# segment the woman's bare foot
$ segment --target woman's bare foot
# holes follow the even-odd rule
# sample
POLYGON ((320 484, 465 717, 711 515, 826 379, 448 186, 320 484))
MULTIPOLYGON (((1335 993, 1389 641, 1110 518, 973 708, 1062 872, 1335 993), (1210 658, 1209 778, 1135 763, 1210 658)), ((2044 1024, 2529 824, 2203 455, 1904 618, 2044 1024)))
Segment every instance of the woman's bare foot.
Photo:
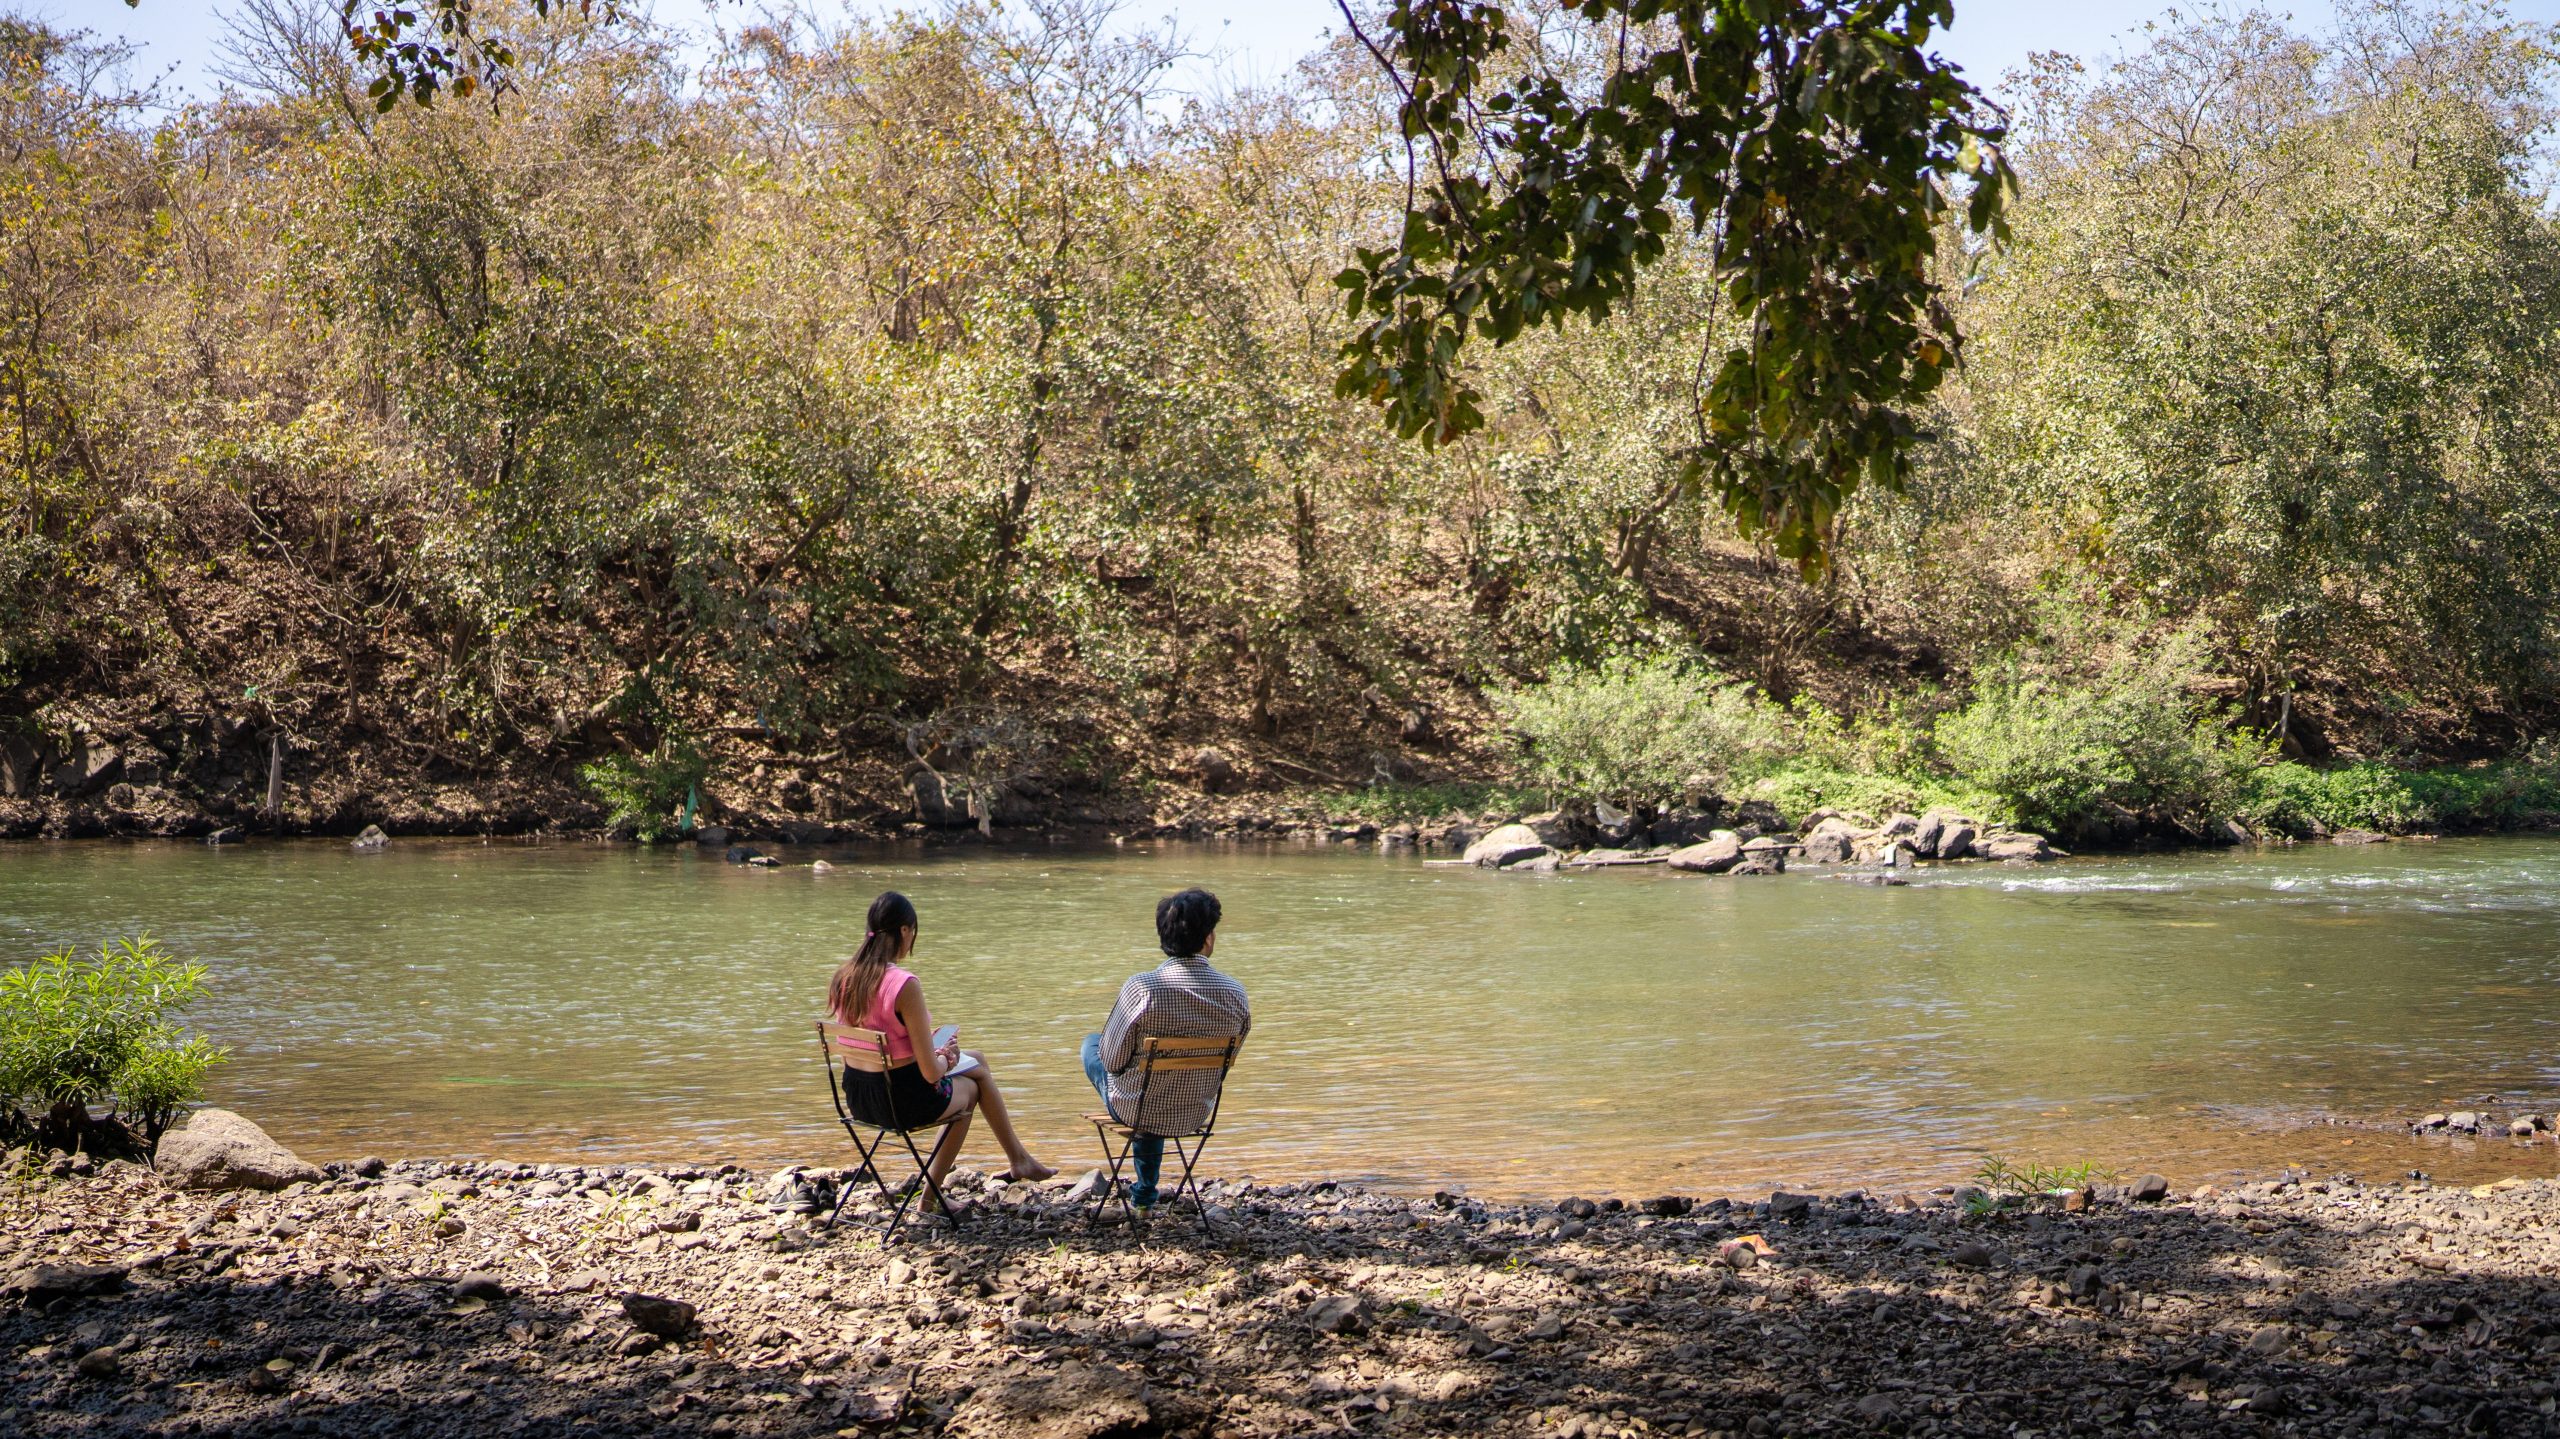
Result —
POLYGON ((1040 1182, 1053 1177, 1058 1173, 1056 1169, 1031 1159, 1028 1163, 1017 1163, 1001 1176, 1009 1182, 1040 1182))

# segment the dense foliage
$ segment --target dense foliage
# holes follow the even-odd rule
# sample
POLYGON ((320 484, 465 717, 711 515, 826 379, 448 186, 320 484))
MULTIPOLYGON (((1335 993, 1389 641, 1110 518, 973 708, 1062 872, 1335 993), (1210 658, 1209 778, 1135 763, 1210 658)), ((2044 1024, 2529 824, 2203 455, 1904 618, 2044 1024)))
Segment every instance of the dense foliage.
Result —
POLYGON ((1925 49, 1937 6, 1505 6, 1508 46, 1463 61, 1486 116, 1429 115, 1417 220, 1403 170, 1417 17, 1476 7, 1409 7, 1373 16, 1394 72, 1348 36, 1277 85, 1177 102, 1164 91, 1175 48, 1085 0, 743 25, 697 65, 625 7, 472 7, 509 37, 508 89, 377 110, 336 0, 244 0, 226 98, 173 111, 120 88, 114 49, 25 20, 0 21, 0 802, 107 798, 26 778, 87 734, 113 737, 133 804, 177 783, 214 814, 255 806, 275 756, 290 818, 361 823, 386 788, 436 804, 512 782, 575 794, 582 772, 633 828, 665 823, 680 800, 830 821, 912 813, 908 776, 930 770, 967 817, 1186 780, 1204 744, 1249 786, 1522 780, 1637 797, 1703 774, 1793 794, 1965 792, 2062 825, 2125 810, 2184 825, 2263 803, 2304 815, 2354 808, 2307 780, 2272 800, 2263 773, 2513 750, 2556 711, 2560 245, 2537 166, 2550 132, 2548 38, 2478 6, 2383 2, 2322 37, 2253 15, 2171 22, 2118 67, 2046 66, 2022 84, 2005 159, 1981 147, 1998 119, 1925 49), (1483 278, 1517 322, 1437 358, 1482 425, 1437 447, 1403 442, 1337 380, 1345 343, 1392 345, 1424 278, 1501 254, 1531 269, 1483 278), (1506 710, 1550 741, 1514 746, 1493 701, 1547 681, 1655 684, 1669 655, 1782 723, 1786 745, 1566 757, 1591 710, 1506 710), (1701 117, 1733 93, 1807 145, 1713 194, 1673 183, 1733 139, 1701 117), (1737 63, 1668 73, 1750 9, 1817 81, 1780 95, 1737 63), (1530 230, 1467 231, 1431 211, 1432 157, 1463 131, 1483 142, 1449 171, 1530 230), (1900 257, 1881 288, 1803 301, 1853 233, 1900 257), (1626 201, 1582 240, 1519 166, 1579 134, 1549 193, 1626 201), (1946 200, 2006 192, 2010 243, 1984 252, 1946 200), (1904 492, 1846 491, 1851 452, 1910 465, 1904 492), (1895 170, 1885 194, 1834 192, 1865 171, 1814 162, 1857 155, 1895 170), (1871 96, 1918 151, 1898 152, 1849 118, 1871 96), (1797 539, 1820 533, 1835 564, 1800 583, 1797 539), (1717 496, 1764 495, 1744 541, 1717 496), (1819 353, 1845 303, 1860 351, 1819 353), (1334 280, 1363 268, 1360 316, 1334 280))
POLYGON ((182 1107, 200 1097, 204 1076, 224 1056, 207 1041, 184 1032, 175 1017, 201 994, 203 967, 179 962, 153 940, 147 937, 109 942, 89 961, 64 952, 0 970, 0 1128, 69 1146, 88 1129, 88 1106, 106 1103, 147 1145, 154 1142, 182 1107))
POLYGON ((1967 227, 1998 235, 2011 178, 2000 156, 1997 112, 1926 43, 1952 17, 1948 0, 1771 4, 1724 0, 1582 0, 1568 9, 1582 24, 1515 40, 1515 27, 1542 19, 1535 7, 1396 0, 1386 9, 1409 196, 1395 245, 1361 253, 1340 278, 1357 320, 1342 390, 1380 401, 1402 433, 1441 442, 1483 427, 1482 398, 1460 369, 1470 336, 1503 345, 1533 327, 1626 308, 1645 269, 1691 246, 1736 316, 1730 345, 1699 356, 1698 436, 1680 455, 1686 482, 1708 481, 1747 534, 1765 532, 1779 553, 1816 572, 1828 561, 1835 514, 1863 482, 1899 487, 1918 436, 1906 407, 1931 393, 1954 364, 1957 336, 1932 259, 1958 184, 1967 227))
POLYGON ((1713 794, 1760 770, 1785 752, 1775 708, 1740 684, 1723 681, 1671 659, 1636 661, 1620 659, 1588 672, 1565 669, 1545 682, 1498 697, 1496 709, 1523 741, 1526 774, 1565 798, 1609 800, 1633 809, 1666 805, 1693 794, 1713 794))

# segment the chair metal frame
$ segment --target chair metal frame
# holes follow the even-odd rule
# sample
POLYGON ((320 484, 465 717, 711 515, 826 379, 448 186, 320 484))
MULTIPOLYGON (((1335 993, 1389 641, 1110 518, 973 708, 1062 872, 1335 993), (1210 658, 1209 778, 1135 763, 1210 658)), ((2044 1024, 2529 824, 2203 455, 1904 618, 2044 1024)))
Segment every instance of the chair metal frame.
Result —
POLYGON ((1218 1069, 1218 1084, 1209 1098, 1209 1110, 1198 1128, 1185 1134, 1152 1134, 1117 1119, 1106 1096, 1102 1113, 1083 1116, 1095 1129, 1109 1165, 1109 1180, 1094 1198, 1092 1214, 1098 1220, 1115 1199, 1133 1222, 1142 1216, 1121 1181, 1122 1171, 1131 1161, 1136 1140, 1143 1136, 1164 1140, 1181 1160, 1181 1174, 1170 1201, 1176 1205, 1187 1195, 1193 1204, 1205 1232, 1217 1233, 1196 1181, 1195 1166, 1213 1135, 1226 1084, 1243 1041, 1242 1037, 1208 1038, 1149 1036, 1141 1039, 1131 1064, 1140 1070, 1139 1091, 1132 1114, 1145 1117, 1147 1095, 1157 1073, 1218 1069))
POLYGON ((831 1097, 840 1121, 862 1159, 860 1174, 844 1183, 825 1223, 834 1228, 859 1176, 868 1176, 892 1211, 882 1242, 895 1237, 905 1222, 909 1205, 922 1194, 957 1231, 962 1219, 933 1175, 925 1151, 919 1151, 912 1136, 921 1128, 936 1130, 935 1150, 959 1116, 905 1129, 860 1117, 847 1086, 840 1080, 838 1064, 885 1077, 893 1067, 887 1060, 888 1035, 880 1031, 820 1019, 815 1024, 831 1097), (882 1176, 876 1161, 892 1135, 898 1137, 916 1165, 918 1180, 893 1191, 882 1176), (862 1130, 872 1135, 866 1144, 862 1130))

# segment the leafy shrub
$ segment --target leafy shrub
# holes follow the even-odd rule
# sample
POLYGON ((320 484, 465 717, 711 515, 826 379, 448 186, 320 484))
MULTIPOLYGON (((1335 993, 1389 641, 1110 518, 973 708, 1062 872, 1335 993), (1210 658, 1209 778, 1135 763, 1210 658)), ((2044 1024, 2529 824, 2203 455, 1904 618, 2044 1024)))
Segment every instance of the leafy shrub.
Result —
POLYGON ((2546 756, 2536 754, 2493 764, 2406 770, 2369 761, 2321 769, 2287 761, 2257 771, 2241 815, 2256 826, 2292 833, 2359 828, 2398 833, 2435 827, 2490 827, 2528 822, 2560 812, 2560 766, 2546 756))
POLYGON ((178 962, 148 936, 104 944, 94 960, 81 961, 66 950, 0 973, 0 1118, 11 1130, 65 1143, 87 1124, 86 1106, 104 1100, 149 1143, 155 1141, 180 1108, 200 1097, 204 1075, 225 1056, 200 1036, 186 1036, 173 1017, 201 995, 203 968, 178 962))
POLYGON ((1524 792, 1512 785, 1462 782, 1386 783, 1359 788, 1319 791, 1310 796, 1309 803, 1326 816, 1355 817, 1384 824, 1425 822, 1455 815, 1473 816, 1492 811, 1511 811, 1526 808, 1530 801, 1524 792))
POLYGON ((1606 798, 1631 806, 1668 802, 1704 785, 1726 782, 1764 768, 1785 751, 1784 726, 1778 710, 1741 683, 1725 680, 1674 659, 1629 660, 1621 658, 1594 670, 1564 667, 1543 683, 1495 697, 1496 709, 1521 740, 1529 777, 1551 790, 1579 798, 1606 798))
POLYGON ((1880 819, 1897 812, 1919 812, 1940 806, 1973 815, 2005 816, 2007 806, 1998 797, 1948 784, 1931 775, 1878 772, 1843 767, 1813 758, 1788 762, 1753 784, 1749 797, 1768 801, 1788 824, 1797 824, 1816 809, 1830 808, 1880 819))
POLYGON ((580 767, 581 780, 606 806, 608 828, 627 828, 643 843, 653 843, 679 828, 681 808, 707 773, 707 763, 699 750, 688 744, 670 741, 651 756, 612 756, 580 767))
POLYGON ((2151 655, 2114 664, 2094 679, 2074 680, 2031 673, 2014 664, 1985 672, 1970 703, 1938 720, 1935 743, 1954 778, 1996 797, 2009 821, 2063 832, 2082 828, 2111 804, 2192 827, 2238 810, 2249 794, 2252 773, 2264 756, 2263 740, 2230 724, 2227 714, 2190 696, 2186 646, 2173 645, 2151 655))
POLYGON ((2317 828, 2336 829, 2361 828, 2394 832, 2433 823, 2434 815, 2410 789, 2402 772, 2384 765, 2361 763, 2323 770, 2291 761, 2270 765, 2254 778, 2251 794, 2241 814, 2254 825, 2298 834, 2317 828))

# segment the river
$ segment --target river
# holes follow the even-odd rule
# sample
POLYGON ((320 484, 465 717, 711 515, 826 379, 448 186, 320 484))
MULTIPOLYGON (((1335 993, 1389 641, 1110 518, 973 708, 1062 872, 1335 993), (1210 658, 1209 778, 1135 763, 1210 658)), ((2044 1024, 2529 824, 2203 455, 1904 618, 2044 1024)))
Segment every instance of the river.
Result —
POLYGON ((1216 959, 1251 989, 1257 1015, 1212 1157, 1216 1171, 1506 1195, 1904 1186, 1961 1179, 1985 1156, 2165 1173, 2182 1184, 2276 1167, 2473 1180, 2560 1170, 2552 1146, 2407 1138, 2394 1121, 2499 1095, 2502 1115, 2560 1100, 2560 844, 2504 838, 1928 868, 1898 889, 1818 877, 1696 878, 1650 868, 1528 878, 1344 849, 1137 845, 1113 850, 826 852, 836 870, 734 868, 708 852, 562 843, 405 841, 372 855, 332 842, 0 845, 0 959, 146 931, 210 968, 210 995, 191 1018, 232 1053, 212 1092, 308 1155, 840 1162, 810 1019, 879 888, 905 889, 923 913, 917 967, 936 1013, 989 1055, 1037 1153, 1071 1172, 1095 1161, 1076 1042, 1101 1022, 1123 977, 1153 962, 1153 901, 1185 884, 1212 887, 1227 908, 1216 959))

